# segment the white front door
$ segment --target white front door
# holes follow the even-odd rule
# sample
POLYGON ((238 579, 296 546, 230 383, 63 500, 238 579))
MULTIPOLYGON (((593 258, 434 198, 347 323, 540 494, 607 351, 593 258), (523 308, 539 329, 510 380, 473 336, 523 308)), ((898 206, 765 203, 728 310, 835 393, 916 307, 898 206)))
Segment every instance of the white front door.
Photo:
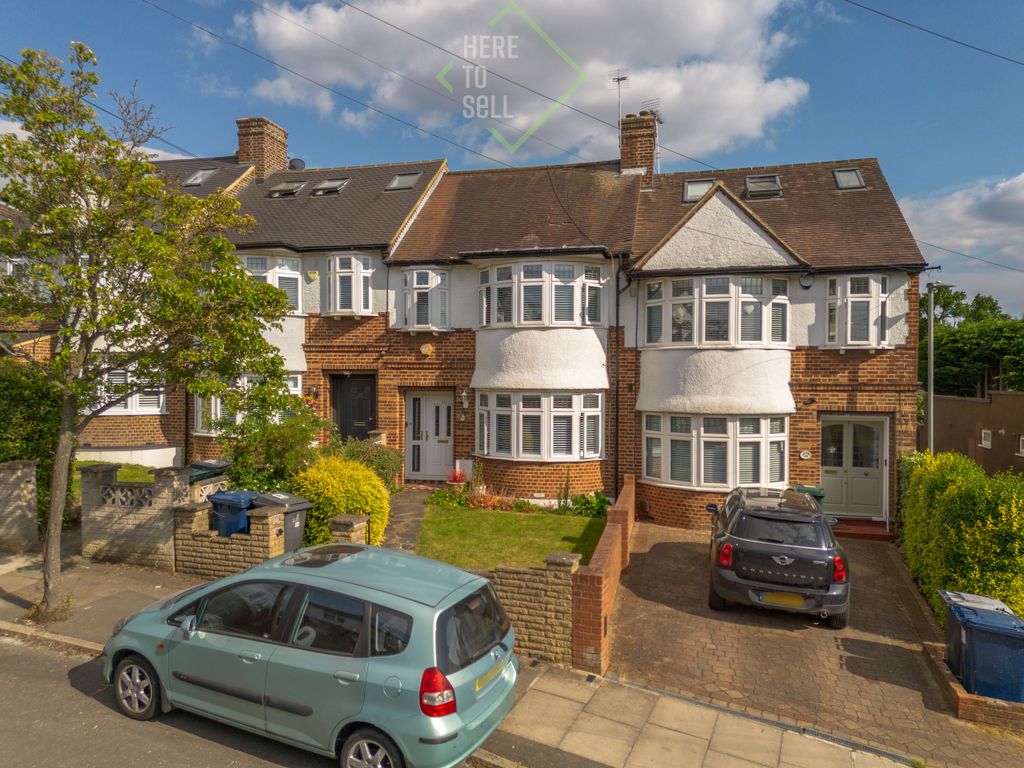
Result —
POLYGON ((446 479, 449 471, 453 466, 452 426, 453 412, 453 397, 450 393, 427 392, 411 392, 407 394, 406 409, 406 476, 410 478, 437 480, 446 479))
POLYGON ((887 439, 887 420, 883 418, 823 418, 821 430, 821 485, 825 491, 824 509, 829 514, 864 518, 885 519, 887 514, 885 502, 887 439))

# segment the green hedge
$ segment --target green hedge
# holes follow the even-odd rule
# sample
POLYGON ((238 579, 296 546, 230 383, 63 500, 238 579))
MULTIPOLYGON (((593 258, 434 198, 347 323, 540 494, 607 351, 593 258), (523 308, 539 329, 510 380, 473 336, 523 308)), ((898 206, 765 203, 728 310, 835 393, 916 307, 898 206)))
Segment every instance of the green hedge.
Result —
POLYGON ((360 463, 337 456, 321 456, 312 465, 295 476, 293 486, 295 493, 313 502, 314 506, 308 513, 304 533, 304 545, 311 545, 331 542, 330 519, 336 515, 345 514, 368 516, 368 543, 378 545, 382 543, 389 518, 390 505, 388 492, 380 478, 369 468, 360 463))
POLYGON ((1003 601, 1019 614, 1024 615, 1024 476, 1006 472, 989 478, 979 465, 964 455, 956 453, 931 454, 927 452, 906 457, 900 462, 901 504, 903 520, 902 538, 905 557, 913 575, 940 618, 944 617, 944 607, 936 592, 940 588, 992 596, 1003 601))

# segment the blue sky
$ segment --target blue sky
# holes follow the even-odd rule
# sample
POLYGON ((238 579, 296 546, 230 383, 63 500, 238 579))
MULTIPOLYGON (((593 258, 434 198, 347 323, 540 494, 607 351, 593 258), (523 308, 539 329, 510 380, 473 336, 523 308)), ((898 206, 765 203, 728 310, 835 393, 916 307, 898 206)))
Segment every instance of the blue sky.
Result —
MULTIPOLYGON (((699 167, 672 154, 673 149, 723 168, 877 155, 918 238, 1024 269, 1024 99, 1020 98, 1024 69, 903 27, 839 0, 639 0, 583 0, 558 4, 529 0, 490 23, 505 7, 505 0, 352 0, 361 9, 490 67, 486 82, 466 84, 461 61, 335 0, 154 0, 168 9, 315 80, 504 163, 521 164, 615 157, 617 122, 616 92, 607 85, 609 71, 627 69, 631 86, 622 92, 624 111, 636 111, 646 99, 661 98, 664 170, 699 167), (566 103, 599 119, 560 108, 513 154, 487 128, 499 130, 509 144, 536 124, 551 103, 494 75, 501 73, 546 95, 560 96, 581 81, 566 103), (469 94, 500 108, 501 123, 463 115, 461 99, 469 94), (480 58, 484 35, 516 40, 514 56, 480 58), (434 76, 450 62, 451 95, 434 76), (528 22, 549 37, 545 43, 528 22)), ((8 57, 29 46, 64 55, 69 39, 81 40, 97 51, 103 83, 100 104, 111 105, 105 91, 132 87, 155 105, 167 138, 197 154, 230 154, 236 116, 265 114, 289 130, 290 152, 313 165, 340 165, 444 157, 456 168, 492 166, 492 161, 417 132, 185 25, 140 0, 89 3, 38 0, 5 5, 0 51, 8 57)), ((955 0, 866 0, 868 5, 1008 56, 1024 60, 1024 3, 1002 0, 968 4, 955 0)), ((924 248, 926 259, 943 268, 939 277, 968 291, 992 293, 1013 313, 1024 313, 1024 275, 924 248)))

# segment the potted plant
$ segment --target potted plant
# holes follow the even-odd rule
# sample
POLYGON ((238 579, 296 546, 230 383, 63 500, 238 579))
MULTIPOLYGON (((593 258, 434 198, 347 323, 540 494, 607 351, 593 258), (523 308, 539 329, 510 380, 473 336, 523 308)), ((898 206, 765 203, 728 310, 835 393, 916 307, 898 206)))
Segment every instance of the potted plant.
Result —
POLYGON ((461 468, 453 468, 448 472, 447 481, 449 485, 463 485, 466 481, 466 474, 461 468))

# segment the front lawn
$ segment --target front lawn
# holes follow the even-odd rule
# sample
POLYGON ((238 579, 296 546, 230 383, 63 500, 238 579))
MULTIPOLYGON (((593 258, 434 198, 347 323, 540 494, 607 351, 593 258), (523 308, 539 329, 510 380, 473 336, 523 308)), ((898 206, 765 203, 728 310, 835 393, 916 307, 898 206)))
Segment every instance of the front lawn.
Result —
MULTIPOLYGON (((122 464, 118 469, 117 480, 121 482, 153 482, 154 478, 150 473, 152 467, 134 464, 122 464)), ((71 494, 74 504, 81 504, 81 479, 80 468, 106 462, 92 461, 76 461, 71 480, 71 494)))
POLYGON ((480 571, 490 571, 497 565, 543 566, 545 557, 553 552, 576 552, 582 555, 582 564, 588 563, 604 529, 605 519, 542 513, 522 513, 458 507, 451 509, 428 507, 425 516, 416 549, 417 554, 449 563, 463 568, 480 571))

